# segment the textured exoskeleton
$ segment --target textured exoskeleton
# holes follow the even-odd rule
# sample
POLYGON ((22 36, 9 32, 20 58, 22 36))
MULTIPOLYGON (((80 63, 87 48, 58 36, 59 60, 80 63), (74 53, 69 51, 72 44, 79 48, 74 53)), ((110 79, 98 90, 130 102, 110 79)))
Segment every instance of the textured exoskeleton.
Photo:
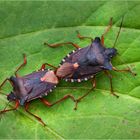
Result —
MULTIPOLYGON (((133 74, 134 74, 130 69, 129 67, 125 69, 119 70, 116 68, 111 64, 111 60, 117 53, 117 49, 115 49, 115 45, 119 36, 121 29, 123 21, 123 17, 122 19, 118 34, 117 35, 115 42, 112 48, 107 48, 104 44, 104 37, 110 29, 112 26, 112 19, 111 17, 109 24, 109 25, 101 37, 95 37, 94 39, 90 37, 81 36, 79 32, 77 30, 77 37, 81 39, 89 39, 91 40, 91 44, 84 48, 82 48, 76 44, 69 42, 54 44, 48 44, 46 41, 44 44, 54 48, 60 46, 64 45, 69 44, 75 47, 77 49, 66 55, 62 60, 59 67, 57 69, 56 74, 58 77, 67 81, 74 82, 79 82, 93 78, 93 89, 94 89, 96 85, 95 80, 95 76, 100 72, 104 72, 108 77, 110 81, 111 93, 117 97, 119 96, 113 92, 112 81, 112 76, 109 72, 110 70, 122 72, 129 72, 133 74)), ((80 100, 88 94, 86 94, 79 98, 79 100, 80 100)))
MULTIPOLYGON (((15 77, 13 76, 9 77, 11 78, 6 78, 0 86, 0 90, 4 84, 8 81, 10 82, 13 88, 13 92, 12 90, 11 93, 6 96, 10 103, 11 101, 15 102, 15 107, 11 109, 5 109, 1 111, 0 110, 0 114, 10 111, 15 110, 21 105, 25 107, 26 112, 33 116, 45 126, 45 124, 42 120, 42 119, 28 111, 30 101, 34 100, 35 99, 40 99, 42 103, 43 103, 49 107, 50 107, 68 98, 71 98, 74 102, 76 101, 72 95, 68 94, 59 100, 53 103, 48 102, 47 100, 43 98, 45 96, 49 94, 56 86, 59 82, 59 81, 54 71, 47 69, 45 69, 45 65, 47 64, 47 65, 51 66, 50 64, 46 63, 42 65, 41 69, 35 72, 33 72, 30 74, 23 76, 19 76, 17 73, 17 71, 27 63, 26 58, 25 54, 24 56, 24 60, 23 64, 20 65, 15 72, 15 77)), ((76 109, 76 106, 75 107, 76 109)))
POLYGON ((111 58, 116 55, 117 51, 115 48, 104 48, 106 47, 102 46, 101 41, 99 37, 96 37, 94 41, 92 42, 90 46, 84 48, 80 48, 76 50, 73 51, 64 58, 62 60, 56 74, 60 77, 66 80, 66 81, 70 81, 73 82, 73 81, 77 82, 90 79, 91 78, 99 72, 105 70, 112 70, 113 67, 111 63, 111 58), (70 66, 72 70, 68 73, 64 74, 65 71, 69 71, 67 70, 70 66), (74 67, 74 63, 75 64, 77 63, 78 67, 74 67), (68 65, 67 66, 67 67, 64 66, 68 65))
POLYGON ((49 71, 46 69, 43 71, 33 72, 33 73, 26 75, 22 77, 10 77, 9 81, 11 82, 13 87, 13 91, 7 96, 8 100, 12 101, 15 100, 19 100, 20 104, 20 105, 24 105, 25 103, 35 99, 37 98, 41 98, 46 95, 53 90, 56 86, 58 82, 58 80, 56 76, 54 74, 53 71, 49 71), (55 81, 50 82, 43 80, 45 81, 41 81, 41 77, 42 79, 45 74, 51 73, 48 75, 52 77, 54 77, 55 76, 55 81))

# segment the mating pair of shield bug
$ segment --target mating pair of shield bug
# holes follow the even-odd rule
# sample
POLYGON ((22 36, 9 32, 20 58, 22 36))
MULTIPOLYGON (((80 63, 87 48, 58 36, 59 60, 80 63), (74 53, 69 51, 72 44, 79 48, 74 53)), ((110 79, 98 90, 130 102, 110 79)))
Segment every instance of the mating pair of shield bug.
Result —
POLYGON ((56 47, 68 44, 70 44, 76 48, 77 49, 68 54, 67 55, 61 62, 59 67, 55 67, 47 63, 43 64, 40 70, 37 71, 27 75, 21 77, 17 74, 18 70, 22 67, 27 63, 25 54, 24 56, 24 60, 23 64, 20 65, 15 72, 15 77, 6 78, 2 84, 1 83, 0 88, 4 85, 6 81, 10 81, 11 84, 13 88, 13 91, 9 94, 6 96, 10 103, 11 101, 15 102, 15 106, 14 108, 0 111, 1 114, 10 111, 15 110, 20 106, 18 105, 23 105, 25 108, 26 112, 27 112, 33 116, 38 120, 44 125, 45 125, 41 118, 35 115, 29 111, 29 107, 30 101, 36 99, 40 99, 42 103, 43 103, 49 107, 50 107, 68 98, 72 99, 75 103, 75 110, 78 102, 90 93, 90 91, 94 89, 96 87, 96 83, 95 78, 98 73, 103 71, 108 77, 110 81, 111 94, 117 96, 115 97, 120 97, 114 93, 112 85, 112 76, 109 71, 111 70, 121 72, 129 72, 133 74, 134 74, 130 69, 130 68, 119 70, 112 65, 111 62, 112 58, 117 55, 117 49, 115 49, 115 46, 120 33, 123 21, 123 17, 122 19, 120 27, 114 44, 112 48, 107 48, 104 44, 104 38, 105 36, 112 26, 112 17, 107 28, 101 37, 95 37, 95 39, 88 37, 81 36, 79 32, 77 30, 77 37, 81 39, 90 39, 92 43, 88 46, 84 48, 79 47, 78 45, 71 42, 62 43, 56 44, 49 44, 45 42, 44 44, 49 46, 52 47, 56 47), (63 79, 70 82, 79 82, 86 81, 89 79, 93 79, 93 87, 85 94, 77 99, 75 99, 72 95, 68 94, 61 99, 57 101, 54 103, 50 103, 45 99, 43 97, 48 95, 54 89, 61 79, 63 79), (45 68, 46 65, 50 66, 54 68, 54 70, 50 70, 45 68))

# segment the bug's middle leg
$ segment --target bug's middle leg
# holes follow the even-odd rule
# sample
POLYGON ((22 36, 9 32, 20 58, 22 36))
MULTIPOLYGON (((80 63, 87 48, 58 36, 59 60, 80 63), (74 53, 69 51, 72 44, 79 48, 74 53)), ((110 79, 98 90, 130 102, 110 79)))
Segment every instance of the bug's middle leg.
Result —
POLYGON ((92 85, 93 87, 85 94, 81 96, 77 99, 76 98, 77 104, 79 102, 88 95, 90 95, 88 94, 92 92, 91 91, 95 89, 96 85, 95 75, 93 78, 92 85))
POLYGON ((105 70, 104 73, 106 74, 110 81, 110 88, 111 94, 117 97, 118 99, 119 96, 114 93, 112 82, 112 75, 108 72, 110 71, 105 70))
POLYGON ((44 125, 42 126, 46 126, 46 125, 42 120, 41 118, 36 115, 35 115, 28 110, 29 109, 29 105, 30 103, 29 102, 25 104, 25 111, 34 117, 42 124, 44 125))
POLYGON ((73 95, 69 94, 65 95, 64 97, 53 103, 48 102, 46 99, 42 98, 40 99, 42 103, 43 103, 49 107, 50 107, 65 100, 69 98, 76 103, 75 104, 74 110, 78 109, 77 108, 77 104, 76 100, 73 95))
POLYGON ((44 70, 46 66, 46 65, 51 67, 56 70, 58 68, 48 63, 43 63, 40 69, 40 70, 44 70))

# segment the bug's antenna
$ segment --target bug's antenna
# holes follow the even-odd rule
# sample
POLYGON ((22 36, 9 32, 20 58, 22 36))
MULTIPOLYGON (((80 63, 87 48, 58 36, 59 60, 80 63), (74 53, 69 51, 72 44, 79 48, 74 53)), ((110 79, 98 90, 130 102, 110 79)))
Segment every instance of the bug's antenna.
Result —
POLYGON ((117 42, 118 38, 119 37, 122 26, 124 17, 123 15, 122 19, 119 30, 114 43, 113 47, 114 49, 117 42))
POLYGON ((8 96, 6 95, 4 95, 6 94, 0 91, 0 94, 1 92, 4 96, 8 96))

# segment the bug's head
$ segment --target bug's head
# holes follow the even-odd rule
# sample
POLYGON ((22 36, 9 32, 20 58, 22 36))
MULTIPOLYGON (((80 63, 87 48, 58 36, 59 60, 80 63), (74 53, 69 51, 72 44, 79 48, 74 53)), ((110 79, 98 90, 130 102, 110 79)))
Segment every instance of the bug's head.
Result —
POLYGON ((7 95, 7 100, 11 101, 15 101, 17 99, 14 93, 12 91, 11 93, 7 95))
POLYGON ((102 42, 101 41, 100 37, 95 37, 95 40, 94 38, 93 42, 98 43, 102 42))
POLYGON ((11 76, 9 80, 10 80, 10 84, 11 83, 13 87, 13 91, 12 91, 8 94, 7 98, 9 101, 13 101, 16 100, 17 97, 16 94, 18 87, 17 85, 18 81, 17 83, 17 78, 16 78, 12 76, 11 76))
POLYGON ((117 49, 113 48, 106 48, 105 51, 105 53, 108 57, 110 59, 115 56, 117 55, 117 49))

